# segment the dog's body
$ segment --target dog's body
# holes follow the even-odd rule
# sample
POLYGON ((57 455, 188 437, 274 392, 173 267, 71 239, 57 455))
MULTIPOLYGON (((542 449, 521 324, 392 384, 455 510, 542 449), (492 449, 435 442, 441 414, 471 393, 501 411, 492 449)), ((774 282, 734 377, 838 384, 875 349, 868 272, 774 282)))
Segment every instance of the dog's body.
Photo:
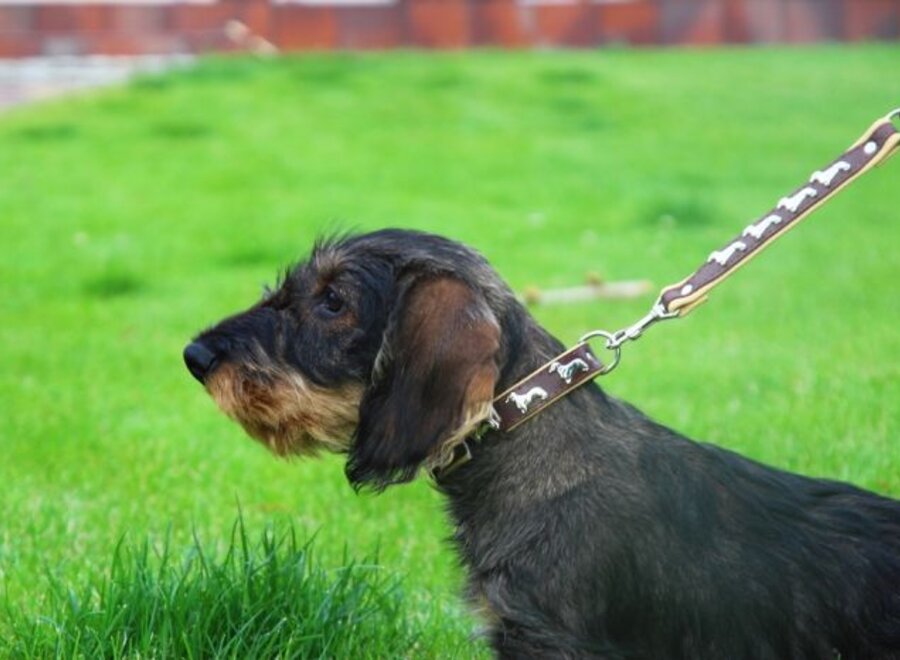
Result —
MULTIPOLYGON (((454 539, 469 574, 471 600, 487 615, 494 648, 500 657, 701 658, 900 658, 900 502, 832 481, 817 480, 774 470, 718 448, 686 440, 588 383, 509 433, 491 432, 470 445, 472 460, 437 479, 455 525, 454 539)), ((481 256, 455 243, 426 234, 389 230, 318 245, 310 261, 289 273, 280 288, 251 309, 203 333, 185 351, 186 362, 224 410, 279 454, 304 453, 322 447, 349 452, 348 474, 353 484, 380 487, 411 479, 422 465, 440 467, 490 414, 492 398, 562 352, 563 347, 533 320, 481 256)))

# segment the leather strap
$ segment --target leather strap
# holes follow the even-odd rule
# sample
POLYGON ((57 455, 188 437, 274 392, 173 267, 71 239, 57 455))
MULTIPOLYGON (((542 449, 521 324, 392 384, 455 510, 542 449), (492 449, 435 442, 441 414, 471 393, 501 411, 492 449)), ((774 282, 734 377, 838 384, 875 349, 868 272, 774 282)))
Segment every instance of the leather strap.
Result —
POLYGON ((554 358, 501 394, 494 399, 493 405, 498 417, 498 430, 509 431, 538 413, 573 390, 603 373, 605 368, 587 343, 580 343, 573 348, 554 358))
POLYGON ((769 245, 865 172, 884 161, 900 147, 900 133, 892 121, 900 115, 899 109, 878 120, 846 151, 822 170, 814 172, 807 183, 779 201, 775 208, 746 227, 741 234, 720 250, 712 252, 706 262, 688 278, 663 289, 651 312, 632 326, 613 335, 600 331, 587 334, 578 345, 555 358, 495 398, 493 403, 497 416, 490 425, 502 431, 511 430, 584 383, 611 370, 618 362, 620 344, 638 338, 649 325, 661 320, 685 315, 706 300, 708 292, 769 245), (595 334, 607 337, 607 347, 616 351, 614 361, 605 367, 591 350, 586 341, 595 334))
MULTIPOLYGON (((493 400, 494 413, 481 429, 474 434, 473 438, 478 439, 488 430, 510 431, 570 392, 609 370, 599 360, 586 342, 582 342, 552 359, 505 391, 493 400)), ((448 464, 428 470, 433 480, 439 482, 456 469, 470 461, 472 456, 468 438, 453 448, 453 455, 448 464)))
MULTIPOLYGON (((495 398, 493 404, 496 415, 489 420, 482 431, 490 428, 509 432, 559 399, 595 377, 609 372, 617 365, 622 343, 639 338, 646 328, 661 320, 683 316, 705 301, 710 290, 861 175, 889 158, 900 147, 900 133, 892 121, 900 115, 899 108, 874 123, 848 150, 822 170, 814 172, 807 183, 779 201, 775 208, 746 227, 741 234, 719 250, 712 252, 706 262, 688 278, 664 288, 649 313, 631 326, 612 334, 602 331, 589 333, 573 348, 554 358, 495 398), (615 351, 613 362, 604 367, 586 341, 597 335, 607 338, 607 348, 615 351)), ((472 452, 465 440, 454 449, 455 454, 449 465, 431 470, 433 478, 438 480, 469 460, 472 452)))
POLYGON ((712 252, 705 263, 689 277, 662 290, 658 302, 661 306, 661 313, 683 316, 705 301, 710 290, 748 262, 772 242, 796 225, 862 174, 888 158, 900 146, 900 134, 891 121, 900 114, 898 110, 877 121, 848 150, 822 170, 814 172, 807 183, 779 201, 777 206, 746 227, 741 234, 720 249, 712 252))

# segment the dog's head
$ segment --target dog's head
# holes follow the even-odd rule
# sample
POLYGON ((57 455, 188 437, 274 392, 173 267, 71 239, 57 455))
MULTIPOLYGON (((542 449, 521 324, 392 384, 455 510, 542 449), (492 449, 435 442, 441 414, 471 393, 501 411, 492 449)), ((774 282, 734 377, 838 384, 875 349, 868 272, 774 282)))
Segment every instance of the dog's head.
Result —
POLYGON ((354 485, 371 484, 377 487, 411 479, 421 465, 439 466, 448 460, 453 448, 488 417, 504 352, 500 320, 515 298, 480 255, 457 243, 434 236, 401 230, 386 231, 321 242, 315 247, 309 259, 288 271, 277 286, 248 310, 224 320, 199 335, 184 351, 185 364, 225 412, 278 455, 312 454, 321 449, 350 453, 346 472, 354 485))

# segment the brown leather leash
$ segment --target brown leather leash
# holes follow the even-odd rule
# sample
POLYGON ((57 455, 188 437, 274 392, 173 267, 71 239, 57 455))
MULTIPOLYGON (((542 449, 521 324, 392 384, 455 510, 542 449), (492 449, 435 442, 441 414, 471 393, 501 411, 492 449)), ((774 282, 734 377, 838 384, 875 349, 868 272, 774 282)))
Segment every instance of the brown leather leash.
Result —
MULTIPOLYGON (((622 344, 638 339, 651 326, 660 321, 684 317, 708 299, 709 292, 781 236, 866 172, 889 158, 900 147, 900 133, 894 123, 900 112, 898 108, 876 122, 842 154, 823 169, 813 173, 807 183, 781 199, 774 208, 750 224, 737 236, 720 249, 712 252, 704 263, 690 276, 679 282, 663 288, 649 312, 635 323, 616 332, 597 330, 585 334, 574 347, 555 357, 502 393, 493 400, 493 414, 474 435, 476 440, 489 430, 510 431, 585 383, 610 372, 620 364, 622 344), (605 349, 612 351, 612 360, 605 365, 591 349, 590 342, 597 338, 605 339, 605 349)), ((442 478, 471 458, 471 451, 467 440, 454 447, 452 460, 445 466, 432 468, 431 473, 436 480, 442 478)))
POLYGON ((648 314, 630 326, 614 333, 598 330, 585 334, 575 347, 558 356, 495 398, 494 405, 496 416, 489 421, 490 428, 505 431, 512 430, 579 386, 598 376, 608 374, 620 363, 622 344, 638 339, 652 325, 663 320, 684 317, 708 299, 709 292, 785 233, 866 172, 889 158, 900 147, 900 133, 894 123, 900 112, 898 108, 876 122, 848 149, 826 167, 813 173, 807 183, 780 200, 774 208, 751 223, 737 236, 720 249, 712 252, 704 263, 690 276, 679 282, 663 288, 648 314), (605 339, 605 347, 613 353, 611 361, 604 365, 591 349, 588 342, 598 337, 605 339))

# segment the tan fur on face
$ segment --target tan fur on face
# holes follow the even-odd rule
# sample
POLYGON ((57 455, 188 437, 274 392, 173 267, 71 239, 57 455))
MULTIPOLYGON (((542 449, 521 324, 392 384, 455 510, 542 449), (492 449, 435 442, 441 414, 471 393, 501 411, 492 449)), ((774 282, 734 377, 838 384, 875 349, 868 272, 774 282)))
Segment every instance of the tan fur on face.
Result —
POLYGON ((206 389, 224 412, 243 426, 247 433, 264 444, 274 453, 280 456, 314 454, 321 449, 337 452, 347 451, 358 419, 358 410, 363 388, 357 385, 348 385, 333 389, 325 389, 311 384, 298 374, 271 369, 239 367, 227 363, 218 367, 206 383, 206 389))

